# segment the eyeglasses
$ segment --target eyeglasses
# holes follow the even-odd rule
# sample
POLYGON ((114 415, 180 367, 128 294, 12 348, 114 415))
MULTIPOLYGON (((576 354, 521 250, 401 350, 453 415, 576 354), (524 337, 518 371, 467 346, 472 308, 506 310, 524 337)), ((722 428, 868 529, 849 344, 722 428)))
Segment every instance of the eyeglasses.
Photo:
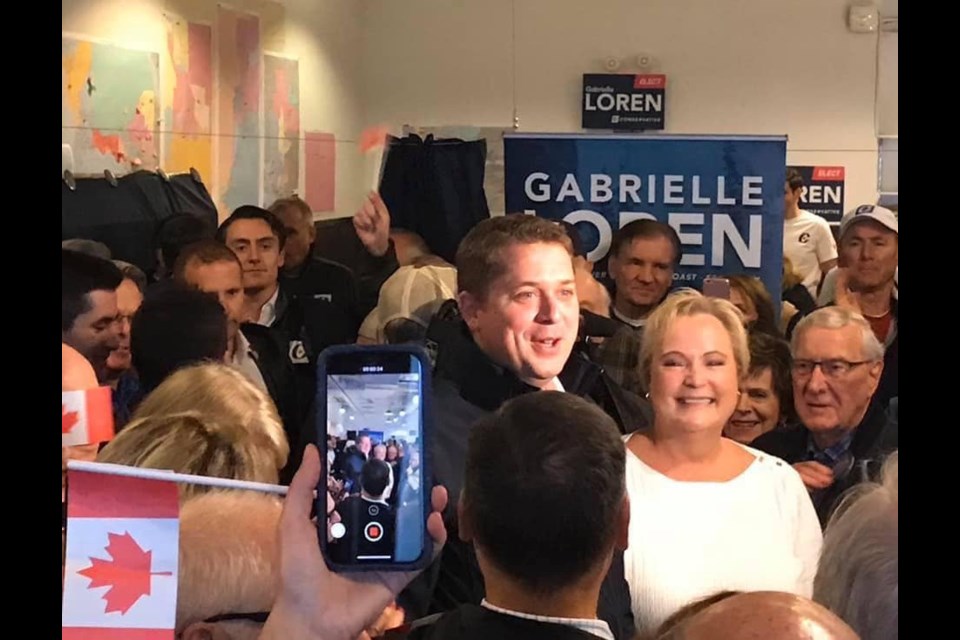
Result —
POLYGON ((203 620, 208 623, 231 621, 247 621, 262 624, 266 622, 270 612, 262 611, 261 612, 239 613, 226 613, 213 616, 203 620))
POLYGON ((799 359, 792 362, 792 370, 795 375, 802 377, 806 377, 811 376, 815 368, 819 366, 823 375, 829 378, 836 379, 846 376, 854 368, 866 364, 872 363, 874 361, 860 361, 852 362, 842 359, 808 360, 799 359))

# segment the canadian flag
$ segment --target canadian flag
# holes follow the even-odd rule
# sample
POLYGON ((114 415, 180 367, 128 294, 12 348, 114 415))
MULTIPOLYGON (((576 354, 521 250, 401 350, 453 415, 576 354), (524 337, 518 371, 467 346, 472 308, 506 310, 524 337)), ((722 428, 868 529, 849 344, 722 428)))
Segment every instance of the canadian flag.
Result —
POLYGON ((67 481, 67 516, 62 625, 62 640, 173 640, 175 630, 179 533, 179 507, 177 485, 172 482, 127 477, 69 469, 67 481))
POLYGON ((114 436, 114 423, 110 387, 101 387, 92 389, 75 391, 62 391, 62 446, 71 446, 98 443, 111 440, 114 436))

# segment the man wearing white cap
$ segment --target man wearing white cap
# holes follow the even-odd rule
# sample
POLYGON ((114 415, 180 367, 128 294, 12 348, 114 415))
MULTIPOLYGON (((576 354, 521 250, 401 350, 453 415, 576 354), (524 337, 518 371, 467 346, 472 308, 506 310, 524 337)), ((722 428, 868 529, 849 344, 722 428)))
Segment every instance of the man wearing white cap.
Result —
POLYGON ((866 318, 874 333, 885 349, 883 376, 875 396, 885 404, 891 398, 898 395, 898 301, 896 279, 898 264, 898 219, 891 210, 877 205, 863 204, 846 213, 841 220, 839 247, 840 262, 843 266, 837 276, 835 303, 858 312, 866 318))

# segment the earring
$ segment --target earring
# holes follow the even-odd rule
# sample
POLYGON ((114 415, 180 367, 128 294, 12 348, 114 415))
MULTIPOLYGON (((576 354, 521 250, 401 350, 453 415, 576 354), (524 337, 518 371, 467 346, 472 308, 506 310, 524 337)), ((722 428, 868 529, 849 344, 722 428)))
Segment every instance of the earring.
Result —
POLYGON ((645 399, 649 400, 650 394, 651 393, 647 392, 644 397, 645 399))

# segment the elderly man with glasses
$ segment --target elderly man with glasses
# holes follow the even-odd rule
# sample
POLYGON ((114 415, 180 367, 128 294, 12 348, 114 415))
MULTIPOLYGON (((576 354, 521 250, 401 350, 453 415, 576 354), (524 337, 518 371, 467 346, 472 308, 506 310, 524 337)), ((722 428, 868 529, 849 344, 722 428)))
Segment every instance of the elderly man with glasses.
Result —
POLYGON ((751 446, 783 459, 794 465, 809 490, 821 522, 825 523, 839 496, 848 488, 873 476, 879 469, 884 457, 898 446, 897 423, 889 420, 884 406, 874 397, 884 368, 884 350, 867 321, 858 313, 842 307, 827 307, 816 311, 803 319, 796 327, 791 346, 793 358, 792 373, 795 406, 799 422, 784 429, 771 431, 754 440, 751 446))

